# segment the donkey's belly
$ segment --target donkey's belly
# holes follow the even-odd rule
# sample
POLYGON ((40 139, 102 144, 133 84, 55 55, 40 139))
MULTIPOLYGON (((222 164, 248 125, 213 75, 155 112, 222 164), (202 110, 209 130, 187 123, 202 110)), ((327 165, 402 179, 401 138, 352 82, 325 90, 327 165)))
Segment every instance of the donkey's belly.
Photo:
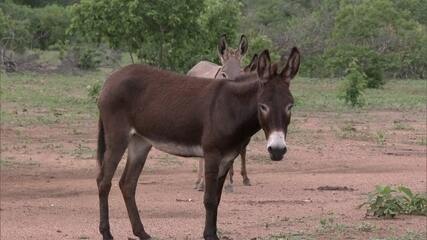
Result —
POLYGON ((133 129, 132 129, 130 133, 130 134, 134 134, 138 135, 142 137, 155 148, 161 151, 171 154, 184 157, 203 157, 203 151, 201 146, 197 145, 188 145, 172 142, 164 142, 156 140, 151 139, 138 133, 133 129))
POLYGON ((163 142, 153 141, 149 139, 146 140, 155 148, 161 151, 171 154, 184 157, 203 157, 203 151, 201 147, 202 146, 189 146, 171 142, 163 142))

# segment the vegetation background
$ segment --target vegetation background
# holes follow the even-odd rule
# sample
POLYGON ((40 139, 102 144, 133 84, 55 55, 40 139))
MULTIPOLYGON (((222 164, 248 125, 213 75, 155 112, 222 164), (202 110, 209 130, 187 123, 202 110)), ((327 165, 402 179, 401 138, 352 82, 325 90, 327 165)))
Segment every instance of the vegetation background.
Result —
POLYGON ((0 2, 0 29, 1 65, 13 61, 17 69, 25 69, 25 63, 29 63, 21 54, 37 51, 60 51, 60 64, 83 69, 94 69, 101 66, 120 63, 123 55, 129 56, 131 62, 142 62, 185 73, 189 68, 202 59, 218 62, 216 47, 220 34, 227 34, 230 42, 234 43, 242 33, 248 35, 250 42, 249 60, 253 54, 268 47, 274 54, 274 59, 283 61, 289 48, 296 45, 301 49, 303 56, 301 75, 308 77, 340 77, 345 75, 350 63, 356 59, 368 82, 367 87, 380 87, 383 83, 383 78, 425 78, 427 69, 427 1, 420 0, 264 0, 161 0, 157 1, 135 0, 104 0, 100 1, 82 0, 5 0, 0 2))
MULTIPOLYGON (((271 163, 264 160, 264 136, 258 135, 253 138, 249 164, 256 164, 258 171, 251 172, 258 181, 270 182, 270 176, 292 180, 295 174, 280 174, 300 170, 304 180, 294 184, 299 186, 292 210, 300 208, 300 201, 310 200, 314 210, 307 213, 312 219, 305 223, 295 215, 275 226, 283 229, 286 223, 313 227, 296 235, 292 233, 257 239, 381 239, 426 239, 425 220, 427 201, 425 193, 426 116, 427 90, 427 0, 148 0, 0 0, 0 48, 1 146, 0 167, 2 179, 2 225, 10 224, 1 231, 15 237, 17 232, 28 237, 19 225, 25 217, 38 231, 47 220, 43 216, 59 216, 54 207, 46 213, 33 198, 48 191, 56 202, 61 197, 57 189, 27 188, 19 181, 15 186, 14 178, 24 179, 34 185, 34 181, 45 184, 45 178, 31 178, 39 174, 54 182, 62 180, 61 171, 69 170, 63 192, 70 192, 77 174, 85 171, 83 187, 78 181, 76 189, 95 194, 92 170, 95 153, 97 108, 95 103, 105 77, 120 66, 132 63, 145 63, 184 73, 202 59, 218 63, 216 48, 220 36, 226 33, 230 47, 236 47, 241 34, 246 34, 249 40, 249 50, 245 62, 267 47, 275 61, 285 61, 290 47, 297 46, 302 53, 301 71, 292 86, 296 107, 290 130, 296 151, 292 165, 282 165, 281 171, 268 169, 271 163), (353 192, 311 195, 302 186, 331 183, 346 184, 360 189, 353 192), (366 212, 370 215, 388 217, 404 214, 419 214, 425 217, 405 217, 403 221, 367 221, 353 218, 366 212), (313 169, 327 176, 334 176, 328 172, 338 166, 337 170, 348 182, 313 176, 313 169), (22 198, 22 192, 28 192, 27 197, 32 200, 31 209, 37 217, 42 216, 43 222, 28 217, 27 210, 30 202, 22 198), (323 212, 324 203, 318 196, 326 196, 331 214, 323 212), (347 171, 355 169, 369 175, 352 175, 347 171), (414 189, 414 193, 400 185, 406 185, 414 189), (383 184, 370 193, 376 184, 383 184), (354 209, 363 202, 363 209, 354 209), (46 152, 54 153, 47 159, 46 152), (11 230, 16 224, 18 232, 11 230)), ((153 170, 164 169, 164 163, 189 170, 192 164, 170 156, 158 154, 153 156, 153 170)), ((77 232, 74 225, 70 231, 53 229, 55 236, 77 232)), ((79 206, 81 217, 86 218, 93 208, 79 206)), ((255 186, 245 191, 248 196, 259 196, 255 186)), ((256 229, 262 231, 275 225, 262 223, 256 229)), ((96 225, 84 233, 97 236, 96 225)), ((252 202, 244 208, 262 209, 252 202)), ((81 232, 71 236, 87 239, 81 232)), ((75 224, 66 220, 61 227, 75 224)), ((235 203, 240 209, 242 202, 238 198, 235 203)), ((75 202, 73 198, 63 198, 67 202, 75 202)), ((170 206, 169 199, 162 204, 170 206)), ((239 222, 231 217, 229 222, 239 222)), ((198 216, 191 221, 199 222, 198 216)), ((194 194, 190 189, 185 194, 194 194)))

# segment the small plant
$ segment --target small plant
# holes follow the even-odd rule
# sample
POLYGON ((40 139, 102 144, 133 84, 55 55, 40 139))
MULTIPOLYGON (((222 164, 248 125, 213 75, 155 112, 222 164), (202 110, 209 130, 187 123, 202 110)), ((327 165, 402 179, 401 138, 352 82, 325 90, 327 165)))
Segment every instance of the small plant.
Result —
POLYGON ((361 106, 365 103, 362 98, 364 90, 366 86, 366 76, 360 69, 356 60, 353 60, 349 66, 341 88, 341 92, 339 96, 340 99, 344 99, 345 102, 353 107, 361 106))
POLYGON ((427 215, 427 196, 424 194, 413 194, 409 188, 400 185, 397 189, 390 186, 376 186, 376 190, 368 194, 368 201, 363 203, 358 207, 360 208, 365 205, 368 205, 367 215, 372 215, 377 217, 392 218, 399 214, 427 215))
POLYGON ((349 227, 344 224, 337 223, 335 222, 335 218, 332 216, 329 217, 320 219, 319 224, 320 222, 320 225, 318 229, 318 232, 324 233, 331 232, 337 232, 342 233, 349 227))
POLYGON ((399 199, 394 196, 394 193, 396 193, 396 190, 389 186, 376 186, 376 190, 368 195, 368 201, 359 206, 360 207, 365 206, 363 205, 368 205, 367 215, 372 214, 373 216, 389 218, 393 218, 403 210, 401 205, 399 199))
POLYGON ((422 137, 418 140, 418 144, 421 145, 426 146, 427 144, 427 138, 426 137, 422 137))
POLYGON ((385 133, 382 131, 377 131, 376 136, 377 143, 381 145, 384 145, 386 141, 385 133))
POLYGON ((97 101, 100 92, 102 87, 102 83, 99 81, 98 81, 91 85, 87 85, 88 97, 95 102, 97 101))
POLYGON ((403 209, 405 214, 418 215, 427 215, 427 194, 415 194, 407 187, 403 186, 399 186, 398 189, 399 192, 402 193, 403 203, 404 208, 403 209))
POLYGON ((376 228, 375 226, 370 224, 371 223, 363 222, 358 226, 357 225, 357 230, 363 232, 371 232, 375 230, 376 228))

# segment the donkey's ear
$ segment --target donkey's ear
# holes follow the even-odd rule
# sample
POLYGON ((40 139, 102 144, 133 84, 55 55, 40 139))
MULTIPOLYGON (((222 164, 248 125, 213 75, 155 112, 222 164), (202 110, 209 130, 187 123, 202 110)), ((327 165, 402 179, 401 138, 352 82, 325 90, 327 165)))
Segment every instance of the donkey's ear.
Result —
POLYGON ((242 58, 247 52, 248 48, 248 41, 245 35, 242 34, 240 39, 239 48, 239 53, 242 58))
POLYGON ((257 68, 258 59, 259 59, 257 54, 255 54, 252 59, 250 63, 244 68, 244 72, 251 72, 256 70, 257 68))
POLYGON ((284 80, 289 83, 291 79, 295 77, 295 76, 298 72, 300 64, 300 54, 299 50, 295 47, 293 47, 287 61, 287 63, 282 72, 281 75, 284 80))
POLYGON ((265 78, 268 78, 270 74, 269 72, 271 64, 271 60, 270 58, 269 51, 267 50, 265 50, 260 54, 257 65, 257 70, 258 78, 262 81, 268 80, 265 78))
POLYGON ((220 58, 221 62, 222 62, 227 59, 226 53, 227 47, 226 36, 224 33, 220 38, 217 49, 218 50, 218 54, 220 58))

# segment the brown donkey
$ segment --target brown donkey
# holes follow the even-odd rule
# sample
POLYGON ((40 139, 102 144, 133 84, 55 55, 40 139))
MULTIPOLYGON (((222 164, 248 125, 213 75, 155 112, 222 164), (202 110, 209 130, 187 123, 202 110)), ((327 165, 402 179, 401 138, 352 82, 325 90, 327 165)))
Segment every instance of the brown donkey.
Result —
MULTIPOLYGON (((222 64, 222 66, 206 61, 202 61, 196 64, 186 75, 197 77, 221 79, 229 79, 233 80, 242 73, 241 68, 241 61, 248 49, 248 41, 245 35, 241 35, 239 46, 237 49, 229 48, 226 40, 226 36, 222 35, 218 44, 218 54, 222 64)), ((204 159, 200 157, 198 166, 197 179, 195 185, 195 189, 202 191, 204 190, 204 183, 203 179, 204 173, 204 159)), ((241 158, 241 173, 243 180, 243 184, 250 187, 250 181, 247 175, 246 164, 246 146, 244 146, 240 154, 241 158)), ((224 189, 230 192, 233 191, 233 180, 234 170, 232 165, 229 171, 229 180, 224 189)), ((253 67, 256 66, 257 56, 256 54, 249 65, 243 69, 245 72, 254 71, 253 67)))
POLYGON ((205 161, 205 181, 204 204, 206 211, 205 227, 203 235, 205 240, 218 240, 217 231, 217 213, 223 186, 228 170, 246 142, 254 134, 262 128, 267 139, 267 149, 271 159, 277 161, 282 159, 287 150, 286 142, 287 128, 290 122, 293 99, 289 87, 291 80, 299 70, 300 55, 297 49, 293 48, 284 69, 279 72, 276 64, 271 65, 267 49, 259 57, 256 74, 250 74, 238 77, 237 81, 201 79, 185 76, 143 65, 131 65, 114 72, 106 81, 100 95, 98 106, 100 111, 98 145, 98 160, 100 171, 97 180, 99 195, 100 219, 99 229, 104 239, 112 239, 109 222, 108 197, 111 187, 111 181, 118 164, 128 147, 128 159, 119 183, 126 206, 134 234, 144 240, 150 238, 143 227, 135 200, 137 182, 151 147, 179 156, 190 157, 203 157, 205 161))

